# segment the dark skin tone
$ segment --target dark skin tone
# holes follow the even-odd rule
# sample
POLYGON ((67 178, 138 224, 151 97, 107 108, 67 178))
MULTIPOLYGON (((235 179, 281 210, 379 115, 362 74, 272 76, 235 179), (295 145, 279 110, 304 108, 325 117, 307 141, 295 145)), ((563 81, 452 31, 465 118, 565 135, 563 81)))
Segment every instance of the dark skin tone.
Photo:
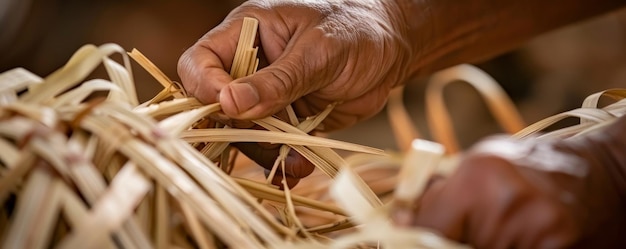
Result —
POLYGON ((611 126, 583 136, 566 140, 542 141, 529 140, 521 141, 503 137, 486 140, 472 148, 462 161, 457 172, 447 179, 437 178, 408 215, 396 220, 402 225, 418 225, 433 228, 446 237, 482 248, 618 248, 626 244, 626 239, 623 235, 626 230, 625 196, 626 192, 625 172, 626 158, 623 152, 626 145, 626 118, 621 118, 611 126), (514 146, 514 151, 506 151, 503 147, 514 146), (486 144, 495 146, 484 150, 486 144))
MULTIPOLYGON (((313 116, 331 103, 341 102, 324 123, 325 131, 346 128, 379 112, 384 105, 390 90, 411 78, 425 75, 459 63, 479 62, 514 48, 536 35, 561 26, 615 10, 626 4, 617 0, 583 1, 553 0, 549 1, 443 0, 297 1, 249 1, 231 12, 222 24, 210 31, 184 53, 179 61, 179 74, 187 91, 204 103, 221 102, 224 114, 215 119, 241 127, 252 127, 246 121, 280 113, 288 104, 292 104, 299 117, 313 116), (234 80, 228 74, 235 50, 243 17, 254 17, 260 21, 258 43, 262 50, 261 56, 266 65, 254 75, 234 80)), ((622 117, 618 122, 602 131, 571 140, 525 142, 503 140, 514 148, 526 148, 528 153, 523 160, 511 159, 506 150, 485 152, 480 145, 466 153, 457 172, 448 178, 435 181, 408 215, 394 216, 398 225, 416 225, 433 228, 444 236, 482 248, 559 248, 580 247, 613 248, 624 243, 625 225, 626 161, 622 152, 626 147, 626 121, 622 117)), ((237 147, 265 167, 270 167, 279 149, 274 145, 244 144, 237 147)), ((292 185, 311 172, 313 166, 293 151, 287 162, 287 176, 292 185)))

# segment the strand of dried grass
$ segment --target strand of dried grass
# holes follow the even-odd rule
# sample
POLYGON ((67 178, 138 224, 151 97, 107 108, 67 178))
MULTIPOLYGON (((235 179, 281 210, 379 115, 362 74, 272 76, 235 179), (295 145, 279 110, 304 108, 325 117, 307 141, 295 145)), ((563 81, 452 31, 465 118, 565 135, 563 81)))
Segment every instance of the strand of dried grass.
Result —
POLYGON ((234 79, 240 78, 251 74, 255 72, 258 66, 259 61, 257 60, 258 47, 253 47, 257 35, 258 21, 257 19, 245 17, 243 20, 242 28, 238 42, 233 63, 231 67, 230 75, 234 79))
MULTIPOLYGON (((132 111, 139 113, 143 113, 147 115, 155 118, 164 117, 168 117, 172 115, 194 110, 204 106, 195 98, 177 98, 175 99, 161 102, 157 104, 153 104, 136 108, 132 111)), ((219 110, 219 107, 215 107, 217 110, 211 110, 214 112, 219 110)))
POLYGON ((582 121, 578 124, 573 126, 563 128, 542 134, 536 137, 536 139, 549 138, 566 138, 582 134, 605 126, 609 124, 619 117, 623 115, 626 110, 626 101, 623 99, 615 103, 601 109, 591 108, 580 108, 568 111, 551 116, 532 124, 514 135, 517 138, 527 138, 539 134, 545 129, 558 122, 567 118, 576 117, 582 121))
POLYGON ((537 136, 537 139, 548 138, 566 138, 582 134, 607 125, 617 118, 623 115, 626 111, 626 89, 609 89, 589 95, 583 102, 581 108, 576 109, 560 113, 543 119, 528 126, 513 136, 519 138, 524 138, 536 135, 552 125, 557 123, 565 119, 573 117, 579 118, 580 122, 579 124, 559 129, 537 136), (602 107, 598 104, 603 97, 607 98, 612 102, 602 107))
POLYGON ((469 84, 475 88, 483 98, 488 108, 506 132, 513 134, 525 127, 523 120, 512 102, 496 81, 483 71, 471 65, 464 64, 443 70, 434 74, 430 79, 427 86, 425 98, 426 98, 427 120, 433 136, 435 140, 443 144, 448 154, 454 154, 460 151, 460 149, 453 130, 452 121, 447 111, 443 95, 443 90, 446 85, 460 80, 469 84))
POLYGON ((52 229, 51 230, 54 214, 58 212, 59 204, 59 197, 52 177, 50 177, 50 172, 46 172, 42 169, 38 169, 33 172, 28 179, 24 187, 24 195, 30 197, 20 199, 15 207, 23 212, 17 212, 13 220, 13 223, 7 235, 3 244, 3 248, 42 248, 46 242, 50 240, 52 229))
POLYGON ((621 89, 617 88, 619 89, 609 89, 595 93, 589 96, 583 101, 582 108, 600 108, 599 103, 602 97, 606 97, 611 99, 612 101, 617 102, 622 99, 626 98, 626 91, 625 89, 621 89))
POLYGON ((4 173, 0 179, 0 202, 4 202, 11 192, 17 191, 18 186, 24 178, 26 174, 30 171, 34 164, 36 157, 31 151, 25 151, 21 151, 17 160, 11 166, 7 166, 8 172, 4 173))
POLYGON ((164 87, 163 91, 158 94, 152 99, 145 103, 156 103, 166 99, 161 97, 164 95, 173 96, 176 98, 182 98, 186 96, 184 89, 180 85, 174 82, 153 63, 149 60, 137 49, 133 49, 132 51, 127 54, 132 58, 150 74, 159 83, 164 87))
POLYGON ((22 91, 33 85, 41 84, 43 81, 43 79, 27 70, 23 68, 16 68, 7 71, 0 74, 0 92, 5 93, 13 93, 17 92, 22 91))
MULTIPOLYGON (((97 246, 107 239, 108 234, 120 226, 131 216, 132 212, 140 200, 150 189, 150 185, 146 179, 142 176, 131 163, 122 168, 108 188, 108 190, 91 209, 86 218, 81 220, 81 222, 74 228, 74 232, 69 235, 59 246, 59 248, 80 248, 78 247, 92 248, 97 246)), ((135 245, 139 248, 143 248, 150 245, 135 245)))
MULTIPOLYGON (((105 44, 99 47, 88 45, 81 47, 62 68, 54 72, 43 80, 42 84, 35 85, 31 85, 29 91, 20 96, 20 101, 27 103, 44 103, 53 99, 53 97, 74 86, 79 84, 81 80, 87 77, 97 66, 103 62, 103 59, 114 53, 122 53, 125 66, 125 70, 119 70, 121 74, 130 74, 130 63, 123 48, 115 44, 105 44)), ((132 82, 115 82, 113 83, 124 84, 123 88, 135 87, 132 82)), ((126 77, 117 77, 129 80, 133 79, 130 76, 126 77)), ((105 62, 110 64, 115 62, 109 60, 105 62)), ((111 70, 120 69, 115 67, 110 67, 111 70)))
POLYGON ((168 227, 168 214, 169 208, 167 204, 167 195, 166 190, 164 186, 156 186, 155 199, 156 204, 155 209, 155 223, 154 236, 155 244, 156 248, 167 248, 169 245, 170 233, 168 227))
POLYGON ((0 151, 4 151, 3 152, 0 156, 0 160, 2 164, 6 165, 8 169, 12 169, 16 163, 19 157, 20 151, 17 147, 13 145, 9 142, 4 139, 0 139, 0 151))
POLYGON ((524 129, 514 135, 517 137, 522 138, 535 134, 548 127, 566 118, 571 117, 576 117, 587 120, 591 124, 615 118, 615 116, 606 111, 600 110, 593 108, 582 108, 568 111, 551 116, 540 121, 530 125, 524 129))
MULTIPOLYGON (((70 189, 66 185, 62 184, 58 184, 58 188, 60 189, 63 206, 63 210, 67 217, 69 225, 72 227, 76 227, 88 217, 88 209, 86 205, 80 200, 78 196, 74 195, 70 189)), ((112 248, 116 248, 115 243, 111 238, 100 243, 98 246, 107 249, 112 248)))
MULTIPOLYGON (((264 184, 245 179, 235 178, 238 183, 248 191, 258 193, 257 197, 263 196, 261 197, 264 199, 270 200, 278 202, 285 202, 285 192, 264 184)), ((291 200, 299 205, 333 213, 345 216, 346 215, 344 211, 333 205, 326 203, 318 201, 294 194, 291 194, 291 200)))
POLYGON ((442 145, 437 143, 419 139, 412 142, 411 150, 407 154, 399 174, 399 180, 396 188, 394 192, 394 198, 397 205, 401 205, 407 207, 411 207, 415 201, 422 193, 426 187, 426 184, 434 172, 441 158, 444 154, 444 149, 442 145))
POLYGON ((382 150, 370 147, 352 144, 340 141, 314 136, 272 131, 258 130, 212 129, 194 129, 184 131, 180 134, 180 138, 190 143, 199 142, 262 142, 282 144, 297 145, 320 147, 332 147, 338 149, 363 153, 384 154, 382 150))
POLYGON ((391 91, 386 107, 388 120, 393 120, 393 122, 389 122, 398 148, 401 152, 408 152, 411 148, 411 144, 414 139, 418 139, 420 135, 410 117, 405 107, 403 95, 404 93, 404 86, 400 86, 391 91))
POLYGON ((215 243, 213 236, 207 236, 205 230, 199 222, 197 217, 193 211, 193 209, 183 202, 179 202, 184 215, 189 224, 193 236, 195 237, 198 244, 199 248, 204 249, 216 248, 215 243))
MULTIPOLYGON (((307 230, 304 226, 302 222, 297 216, 290 189, 286 181, 282 180, 281 182, 283 186, 286 203, 285 213, 285 217, 286 223, 291 224, 290 227, 296 228, 298 232, 304 236, 304 238, 311 240, 313 237, 307 230)), ((285 172, 286 172, 284 160, 282 160, 281 162, 282 176, 284 180, 287 177, 285 172)))

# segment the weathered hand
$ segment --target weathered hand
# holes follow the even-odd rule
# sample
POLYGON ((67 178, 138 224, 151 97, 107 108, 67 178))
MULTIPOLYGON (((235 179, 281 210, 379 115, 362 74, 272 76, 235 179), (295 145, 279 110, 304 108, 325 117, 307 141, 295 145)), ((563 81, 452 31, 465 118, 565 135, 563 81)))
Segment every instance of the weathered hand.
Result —
POLYGON ((434 182, 420 200, 413 217, 396 221, 401 224, 409 224, 429 227, 452 239, 468 243, 479 248, 617 248, 626 244, 626 214, 625 210, 626 182, 624 175, 626 164, 624 152, 626 148, 626 118, 622 118, 618 122, 603 130, 567 140, 553 141, 515 140, 504 138, 491 139, 478 144, 465 155, 458 171, 449 178, 434 182))
POLYGON ((246 120, 261 118, 277 113, 293 102, 297 114, 301 117, 317 114, 329 104, 336 102, 342 102, 325 123, 325 128, 331 130, 347 127, 378 112, 384 104, 391 88, 408 77, 408 61, 413 56, 408 41, 402 36, 401 21, 392 11, 398 11, 393 1, 294 1, 248 1, 236 9, 218 26, 210 31, 182 55, 179 61, 178 69, 182 82, 189 93, 205 103, 221 102, 224 113, 230 118, 246 120), (259 44, 264 58, 269 65, 261 69, 254 75, 234 80, 228 75, 235 52, 243 17, 253 17, 259 20, 259 44))
MULTIPOLYGON (((239 120, 251 120, 276 114, 292 103, 296 113, 300 118, 314 115, 325 109, 330 103, 340 102, 329 117, 322 123, 325 131, 348 127, 379 112, 384 105, 391 88, 409 78, 409 62, 414 55, 410 43, 404 35, 407 31, 400 13, 400 9, 394 1, 363 0, 343 1, 256 1, 252 0, 245 3, 231 12, 223 22, 200 39, 180 57, 178 68, 179 75, 188 93, 205 103, 220 102, 227 118, 239 120), (259 20, 258 42, 261 58, 267 65, 253 75, 234 80, 228 74, 233 60, 242 23, 243 17, 253 17, 259 20)), ((247 154, 258 161, 267 161, 264 150, 245 145, 247 154)), ((313 167, 306 163, 292 167, 313 167)), ((294 171, 310 172, 306 169, 294 171)))

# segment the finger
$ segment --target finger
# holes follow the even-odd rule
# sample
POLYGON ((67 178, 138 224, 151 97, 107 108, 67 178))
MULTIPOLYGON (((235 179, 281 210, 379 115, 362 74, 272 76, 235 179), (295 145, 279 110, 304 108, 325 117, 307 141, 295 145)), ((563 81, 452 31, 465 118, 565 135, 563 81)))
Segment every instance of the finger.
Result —
POLYGON ((322 87, 335 79, 337 67, 326 63, 327 58, 314 52, 323 49, 332 49, 324 47, 325 42, 313 43, 320 40, 323 35, 313 31, 291 43, 279 58, 267 67, 250 76, 238 79, 223 88, 220 94, 219 99, 225 114, 232 118, 245 120, 262 118, 278 112, 294 101, 322 87))
MULTIPOLYGON (((261 146, 257 143, 234 143, 233 145, 247 156, 258 164, 266 169, 271 170, 279 154, 280 147, 267 147, 261 146)), ((297 178, 302 178, 311 174, 314 170, 315 166, 305 158, 294 150, 290 150, 285 160, 285 173, 290 176, 297 178)))
POLYGON ((220 90, 226 85, 233 80, 229 73, 236 49, 239 34, 242 24, 242 19, 227 21, 221 24, 207 33, 191 47, 182 54, 179 60, 177 69, 179 76, 188 94, 195 97, 200 101, 205 104, 217 102, 220 90))
MULTIPOLYGON (((361 95, 357 98, 344 101, 338 105, 333 110, 333 115, 328 116, 324 121, 323 131, 325 132, 343 129, 354 125, 362 121, 370 118, 380 112, 385 105, 389 93, 389 89, 386 86, 382 85, 361 95)), ((321 105, 321 109, 327 107, 321 105)), ((312 113, 309 115, 314 115, 318 113, 312 113)), ((303 106, 299 106, 298 111, 303 106)))
POLYGON ((416 215, 419 211, 421 205, 424 200, 424 196, 426 196, 426 202, 431 201, 433 195, 438 195, 432 193, 439 193, 444 185, 445 183, 445 179, 443 176, 436 174, 431 177, 428 181, 425 187, 425 192, 421 197, 416 199, 414 203, 410 206, 406 206, 405 204, 401 203, 396 203, 392 206, 391 217, 395 225, 402 227, 410 227, 415 225, 416 215))
POLYGON ((465 220, 466 212, 465 206, 459 203, 458 196, 454 196, 448 189, 447 183, 428 189, 424 194, 421 200, 418 212, 414 221, 416 225, 433 229, 449 239, 460 241, 463 237, 463 224, 465 220))
MULTIPOLYGON (((500 174, 504 167, 492 163, 493 159, 489 157, 467 156, 461 161, 458 170, 444 181, 436 182, 428 189, 423 194, 415 220, 415 225, 433 229, 449 239, 463 242, 467 240, 468 230, 477 229, 473 226, 476 221, 473 215, 477 212, 482 214, 487 209, 495 212, 492 206, 499 207, 502 201, 506 207, 506 201, 494 197, 505 195, 509 192, 508 187, 499 192, 498 183, 511 179, 500 174)), ((479 221, 486 222, 482 217, 479 221)))

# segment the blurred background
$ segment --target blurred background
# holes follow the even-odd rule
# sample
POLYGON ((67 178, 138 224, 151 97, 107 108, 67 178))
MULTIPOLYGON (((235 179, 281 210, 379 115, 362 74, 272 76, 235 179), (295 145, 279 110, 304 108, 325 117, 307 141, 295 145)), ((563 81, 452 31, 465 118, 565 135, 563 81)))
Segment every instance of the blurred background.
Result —
MULTIPOLYGON (((66 0, 0 0, 0 72, 17 67, 23 67, 41 76, 45 76, 62 66, 79 47, 89 43, 97 45, 111 42, 119 44, 128 51, 137 48, 151 60, 171 78, 177 80, 176 66, 179 55, 202 35, 220 22, 229 12, 243 1, 157 0, 120 0, 98 1, 66 0)), ((528 124, 551 115, 578 107, 586 96, 598 91, 610 88, 626 88, 626 9, 570 25, 535 38, 520 48, 486 62, 477 65, 495 78, 504 88, 514 101, 528 124)), ((454 84, 446 90, 446 97, 458 138, 465 148, 486 135, 501 132, 475 91, 462 84, 454 84)), ((396 149, 385 112, 352 128, 330 134, 332 138, 388 149, 396 149)), ((426 138, 430 138, 423 114, 424 79, 416 79, 405 90, 405 102, 421 134, 426 138)), ((134 71, 140 100, 146 100, 154 96, 161 86, 135 64, 134 71)))

